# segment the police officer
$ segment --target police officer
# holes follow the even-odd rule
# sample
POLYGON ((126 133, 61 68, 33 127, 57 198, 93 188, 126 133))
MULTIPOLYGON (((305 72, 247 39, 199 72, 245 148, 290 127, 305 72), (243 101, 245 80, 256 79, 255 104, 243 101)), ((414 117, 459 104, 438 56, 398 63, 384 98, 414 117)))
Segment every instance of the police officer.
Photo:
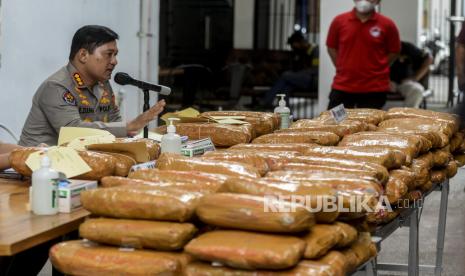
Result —
POLYGON ((68 65, 62 68, 43 82, 35 94, 30 112, 23 128, 19 144, 25 146, 35 146, 43 143, 56 146, 60 129, 62 126, 95 128, 106 130, 118 137, 124 137, 135 134, 161 113, 165 105, 163 100, 130 122, 123 122, 116 104, 114 93, 108 81, 117 63, 116 57, 118 53, 116 41, 119 37, 115 32, 105 26, 89 25, 81 28, 75 33, 72 42, 68 65))

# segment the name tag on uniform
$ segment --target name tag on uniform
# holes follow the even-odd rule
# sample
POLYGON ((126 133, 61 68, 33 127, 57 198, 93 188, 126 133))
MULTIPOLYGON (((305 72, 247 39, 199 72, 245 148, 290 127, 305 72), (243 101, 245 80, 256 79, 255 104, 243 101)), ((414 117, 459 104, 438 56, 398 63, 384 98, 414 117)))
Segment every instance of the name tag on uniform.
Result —
POLYGON ((111 106, 109 105, 107 106, 100 106, 99 109, 100 112, 109 112, 111 110, 111 106))
POLYGON ((95 109, 90 107, 79 107, 79 113, 84 114, 86 114, 95 113, 95 109))

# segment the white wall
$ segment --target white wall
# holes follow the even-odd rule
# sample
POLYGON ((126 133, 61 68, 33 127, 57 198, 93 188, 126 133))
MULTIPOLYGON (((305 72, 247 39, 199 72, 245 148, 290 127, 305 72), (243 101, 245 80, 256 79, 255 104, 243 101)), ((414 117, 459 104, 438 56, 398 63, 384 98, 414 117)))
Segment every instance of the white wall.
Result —
POLYGON ((334 17, 341 13, 351 10, 353 6, 353 0, 322 0, 320 3, 320 43, 319 41, 320 49, 319 80, 319 107, 319 112, 326 110, 329 101, 328 97, 331 89, 331 85, 335 74, 335 69, 328 55, 326 45, 326 40, 329 27, 334 17))
POLYGON ((254 15, 254 1, 246 0, 236 0, 234 6, 234 37, 233 41, 235 49, 253 49, 254 15))
MULTIPOLYGON (((137 77, 139 73, 139 41, 137 34, 140 25, 139 16, 139 1, 131 0, 40 0, 3 0, 1 10, 1 27, 0 50, 2 57, 2 63, 0 69, 0 124, 7 125, 18 137, 30 108, 33 94, 43 80, 67 63, 70 45, 73 34, 80 26, 88 24, 97 24, 109 26, 121 36, 118 45, 120 52, 118 56, 119 63, 115 71, 123 71, 137 77)), ((134 118, 139 111, 138 94, 133 88, 125 87, 126 114, 128 118, 134 118)), ((0 140, 11 141, 7 134, 0 130, 0 140)), ((116 92, 118 87, 114 86, 116 92)))
POLYGON ((394 20, 399 29, 401 40, 408 41, 415 44, 418 44, 421 31, 421 27, 423 6, 423 0, 391 0, 387 1, 381 1, 381 12, 385 15, 389 17, 394 20))

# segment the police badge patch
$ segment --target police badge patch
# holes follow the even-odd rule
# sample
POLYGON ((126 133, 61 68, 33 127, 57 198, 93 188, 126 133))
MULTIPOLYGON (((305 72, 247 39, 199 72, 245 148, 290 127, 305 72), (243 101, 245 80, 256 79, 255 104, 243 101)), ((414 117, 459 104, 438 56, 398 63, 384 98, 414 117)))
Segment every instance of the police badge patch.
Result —
POLYGON ((76 105, 76 100, 74 96, 68 91, 63 93, 63 98, 64 102, 68 105, 76 106, 77 104, 76 105))

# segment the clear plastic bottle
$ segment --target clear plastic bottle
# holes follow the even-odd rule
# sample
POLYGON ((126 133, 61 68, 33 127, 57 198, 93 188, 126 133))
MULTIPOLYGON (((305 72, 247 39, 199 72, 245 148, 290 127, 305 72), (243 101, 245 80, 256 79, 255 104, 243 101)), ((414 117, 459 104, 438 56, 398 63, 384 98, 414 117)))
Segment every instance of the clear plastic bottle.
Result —
POLYGON ((287 95, 283 94, 277 94, 278 97, 281 97, 280 101, 279 99, 278 108, 277 106, 274 110, 274 113, 279 114, 281 123, 280 124, 280 129, 284 129, 289 128, 290 122, 290 110, 286 105, 285 96, 287 95))
POLYGON ((46 150, 41 160, 41 167, 32 173, 31 206, 32 212, 37 215, 53 215, 58 213, 58 191, 57 180, 59 177, 59 173, 51 168, 51 161, 46 150))
POLYGON ((181 150, 182 142, 181 137, 177 134, 176 133, 176 128, 174 124, 174 121, 179 120, 178 118, 168 118, 169 123, 167 127, 167 134, 163 135, 161 139, 161 152, 164 153, 164 152, 175 153, 181 154, 181 150))

